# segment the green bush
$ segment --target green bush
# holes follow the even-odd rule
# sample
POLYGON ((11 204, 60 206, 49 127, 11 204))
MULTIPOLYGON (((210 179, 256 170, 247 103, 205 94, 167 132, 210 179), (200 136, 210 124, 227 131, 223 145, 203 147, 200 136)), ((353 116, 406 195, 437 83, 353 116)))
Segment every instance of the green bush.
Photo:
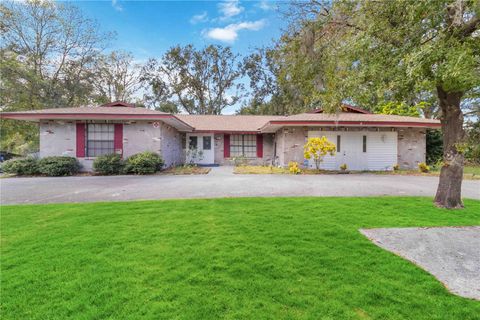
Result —
POLYGON ((136 154, 130 157, 126 160, 124 172, 128 173, 139 174, 152 174, 158 171, 163 167, 164 163, 163 159, 157 154, 153 152, 146 151, 141 153, 136 154))
POLYGON ((93 163, 93 167, 94 171, 100 174, 105 175, 113 175, 121 173, 123 166, 123 162, 121 156, 117 154, 110 154, 106 155, 100 156, 95 159, 93 163))
POLYGON ((11 174, 22 175, 34 175, 39 173, 39 168, 37 159, 30 157, 26 158, 11 159, 4 162, 1 166, 3 172, 11 174))
POLYGON ((471 144, 473 145, 469 145, 467 149, 465 154, 466 162, 469 164, 476 165, 480 165, 480 145, 475 145, 471 144))
POLYGON ((477 121, 469 120, 465 122, 466 129, 465 130, 467 147, 465 153, 465 159, 467 164, 474 165, 480 165, 480 122, 477 116, 477 121))
POLYGON ((443 135, 441 130, 433 129, 427 129, 426 136, 426 164, 432 165, 442 160, 443 152, 443 135))
POLYGON ((40 159, 38 163, 39 165, 39 172, 48 176, 66 176, 76 174, 79 170, 79 164, 76 158, 72 157, 56 156, 50 156, 52 157, 47 157, 40 159))

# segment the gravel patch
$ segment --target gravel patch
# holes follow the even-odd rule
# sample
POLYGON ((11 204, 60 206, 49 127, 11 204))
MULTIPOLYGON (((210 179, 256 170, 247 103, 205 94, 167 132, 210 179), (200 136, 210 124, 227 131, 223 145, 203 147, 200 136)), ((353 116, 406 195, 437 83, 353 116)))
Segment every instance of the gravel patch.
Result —
POLYGON ((395 228, 363 229, 359 231, 378 246, 411 261, 430 273, 443 283, 449 291, 462 297, 480 300, 480 226, 473 226, 469 227, 446 227, 424 228, 395 228))

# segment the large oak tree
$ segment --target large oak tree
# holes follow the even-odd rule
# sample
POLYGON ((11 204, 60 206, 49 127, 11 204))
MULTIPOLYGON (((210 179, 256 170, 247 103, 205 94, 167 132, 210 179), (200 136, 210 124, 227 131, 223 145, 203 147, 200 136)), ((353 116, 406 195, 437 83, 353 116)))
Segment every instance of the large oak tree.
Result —
POLYGON ((239 80, 244 72, 237 55, 232 52, 231 48, 214 45, 210 45, 198 50, 191 45, 171 47, 160 60, 151 59, 143 69, 143 79, 149 86, 151 91, 146 102, 154 105, 165 106, 171 110, 173 103, 186 112, 192 114, 220 114, 226 107, 235 105, 240 99, 243 86, 239 80))
POLYGON ((95 96, 97 102, 102 103, 117 101, 133 101, 136 95, 142 87, 141 78, 141 64, 135 63, 133 55, 127 52, 119 51, 114 51, 108 54, 100 55, 95 59, 94 68, 92 72, 92 76, 90 80, 94 88, 95 96))
MULTIPOLYGON (((309 85, 302 88, 307 96, 334 110, 341 101, 351 101, 364 105, 376 105, 389 101, 407 101, 412 97, 428 92, 436 95, 440 109, 444 146, 443 162, 435 202, 437 206, 452 208, 462 208, 461 189, 464 159, 464 136, 463 115, 461 106, 464 98, 479 90, 480 82, 480 2, 463 0, 415 1, 406 0, 386 1, 312 1, 307 3, 298 2, 289 9, 292 16, 301 17, 283 43, 292 60, 303 63, 302 78, 309 78, 309 85)), ((296 65, 292 64, 292 78, 297 75, 296 65)))

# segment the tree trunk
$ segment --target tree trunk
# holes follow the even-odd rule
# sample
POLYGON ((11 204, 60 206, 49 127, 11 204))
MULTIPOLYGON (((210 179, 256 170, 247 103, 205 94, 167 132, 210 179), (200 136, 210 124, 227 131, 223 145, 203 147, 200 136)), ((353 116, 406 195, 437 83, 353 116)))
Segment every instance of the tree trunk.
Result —
POLYGON ((442 113, 441 121, 443 134, 443 164, 440 175, 439 183, 434 202, 438 207, 442 207, 450 209, 457 208, 463 208, 461 196, 461 188, 463 176, 464 156, 463 152, 459 146, 462 142, 464 137, 463 120, 463 114, 460 108, 460 103, 463 92, 447 92, 440 87, 437 87, 438 98, 442 113))

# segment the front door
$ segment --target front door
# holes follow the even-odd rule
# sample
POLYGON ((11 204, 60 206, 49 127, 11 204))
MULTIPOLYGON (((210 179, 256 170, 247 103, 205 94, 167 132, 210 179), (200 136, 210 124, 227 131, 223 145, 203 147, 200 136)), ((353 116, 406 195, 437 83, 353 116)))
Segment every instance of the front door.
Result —
MULTIPOLYGON (((321 169, 330 170, 339 170, 342 165, 346 164, 348 170, 363 170, 367 169, 366 155, 362 149, 363 136, 362 132, 330 131, 309 131, 308 138, 325 136, 329 141, 335 144, 336 148, 336 152, 334 156, 326 155, 323 159, 323 161, 320 166, 321 169)), ((309 160, 309 168, 314 168, 315 166, 313 160, 309 160)))
POLYGON ((363 147, 363 136, 362 132, 338 132, 337 137, 337 145, 340 141, 340 147, 337 146, 337 150, 340 149, 336 156, 337 168, 340 168, 341 165, 346 164, 348 170, 367 170, 366 161, 366 154, 364 154, 362 149, 363 147))
POLYGON ((186 159, 187 163, 192 163, 196 164, 205 165, 214 164, 214 138, 213 134, 187 134, 187 142, 186 159))

